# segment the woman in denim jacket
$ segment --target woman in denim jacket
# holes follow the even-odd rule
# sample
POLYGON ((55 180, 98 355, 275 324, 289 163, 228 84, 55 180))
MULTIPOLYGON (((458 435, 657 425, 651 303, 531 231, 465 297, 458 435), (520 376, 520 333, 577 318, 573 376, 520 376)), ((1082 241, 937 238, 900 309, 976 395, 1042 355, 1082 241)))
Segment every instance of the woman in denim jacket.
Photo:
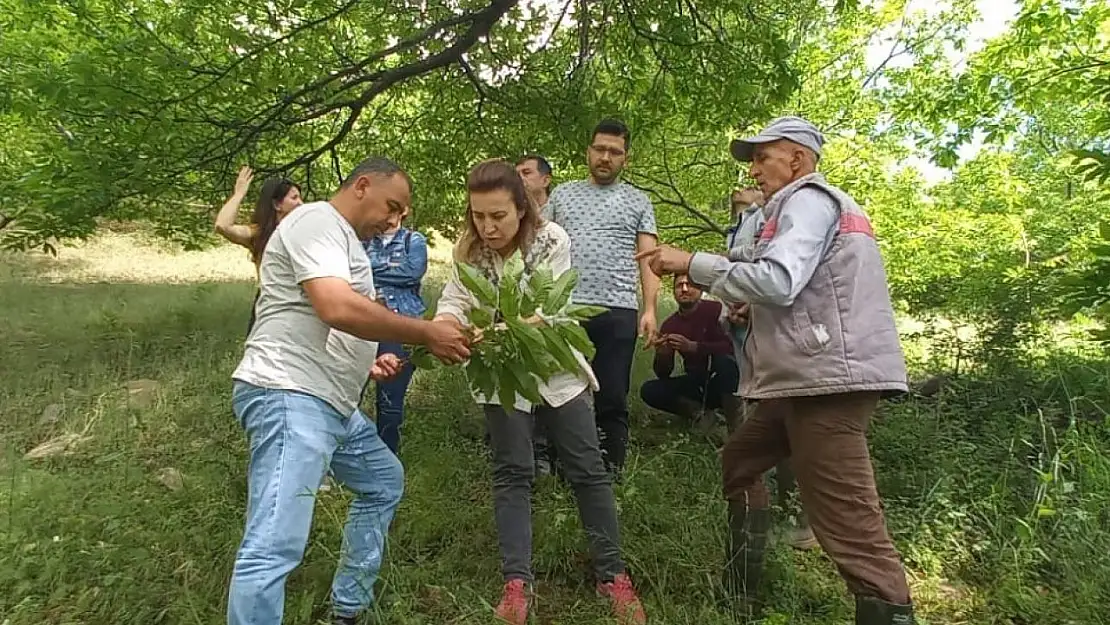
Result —
MULTIPOLYGON (((421 317, 426 309, 420 294, 420 286, 427 269, 427 242, 425 236, 402 226, 407 210, 388 231, 362 242, 370 260, 379 301, 397 314, 413 317, 421 317)), ((376 409, 378 434, 390 449, 397 455, 400 441, 400 429, 404 419, 404 399, 414 371, 413 364, 406 362, 404 369, 390 381, 376 383, 376 409)), ((383 343, 379 345, 379 354, 394 353, 404 361, 409 357, 400 343, 383 343)))

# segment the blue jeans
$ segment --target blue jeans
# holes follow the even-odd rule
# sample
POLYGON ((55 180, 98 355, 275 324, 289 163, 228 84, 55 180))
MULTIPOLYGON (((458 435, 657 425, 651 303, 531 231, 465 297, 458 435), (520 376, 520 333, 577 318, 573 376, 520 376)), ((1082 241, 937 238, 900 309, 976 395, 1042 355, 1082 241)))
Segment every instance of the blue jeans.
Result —
MULTIPOLYGON (((415 369, 411 363, 406 363, 401 372, 394 378, 386 382, 376 382, 376 404, 377 428, 381 438, 394 454, 398 453, 400 438, 400 432, 404 419, 404 400, 415 369)), ((410 357, 401 344, 393 343, 379 343, 378 356, 388 353, 393 353, 403 360, 410 357)))
POLYGON ((244 536, 237 554, 229 590, 228 625, 282 625, 286 578, 301 562, 309 535, 317 491, 330 467, 336 479, 355 493, 347 518, 339 566, 332 585, 333 610, 339 616, 354 616, 368 608, 373 600, 373 587, 381 567, 385 538, 403 492, 403 467, 378 436, 375 425, 359 411, 348 417, 318 398, 300 392, 265 389, 238 381, 234 382, 233 411, 249 437, 248 502, 244 536))

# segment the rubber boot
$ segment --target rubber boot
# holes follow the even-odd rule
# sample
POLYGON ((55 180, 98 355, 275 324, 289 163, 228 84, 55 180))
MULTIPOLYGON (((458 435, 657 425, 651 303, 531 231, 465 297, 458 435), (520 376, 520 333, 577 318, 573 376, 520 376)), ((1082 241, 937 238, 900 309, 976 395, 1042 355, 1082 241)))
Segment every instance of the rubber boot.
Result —
POLYGON ((766 547, 771 520, 769 509, 750 509, 745 502, 729 501, 729 538, 727 544, 727 559, 724 577, 724 586, 730 605, 741 619, 756 618, 762 608, 759 587, 763 572, 766 547))
POLYGON ((913 607, 912 603, 906 604, 892 604, 875 597, 865 596, 856 596, 856 625, 914 625, 913 607))

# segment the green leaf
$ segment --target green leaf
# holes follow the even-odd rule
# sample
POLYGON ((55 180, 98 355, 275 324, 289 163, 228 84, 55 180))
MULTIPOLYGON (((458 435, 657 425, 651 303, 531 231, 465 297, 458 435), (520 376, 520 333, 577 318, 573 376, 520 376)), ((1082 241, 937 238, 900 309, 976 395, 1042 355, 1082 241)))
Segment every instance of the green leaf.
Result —
POLYGON ((589 305, 571 304, 566 309, 565 314, 575 320, 584 321, 609 311, 605 307, 589 305))
POLYGON ((580 366, 573 353, 566 342, 554 328, 546 327, 541 330, 541 332, 549 351, 565 372, 577 373, 580 366))
POLYGON ((473 352, 470 359, 465 368, 466 373, 472 388, 483 395, 488 399, 492 399, 496 387, 496 383, 491 369, 480 352, 473 352))
POLYGON ((465 288, 478 298, 482 305, 487 307, 494 308, 497 306, 497 292, 493 284, 474 267, 466 263, 457 263, 456 266, 459 274, 460 280, 465 288))
POLYGON ((579 275, 577 269, 571 268, 562 274, 555 281, 543 304, 542 309, 545 314, 552 315, 563 309, 566 305, 573 291, 574 287, 577 282, 579 275))
POLYGON ((533 373, 545 382, 549 381, 553 375, 557 372, 558 367, 546 350, 545 343, 540 351, 522 350, 520 354, 527 370, 533 373))
POLYGON ((476 327, 482 329, 488 328, 493 322, 493 314, 488 308, 472 308, 467 314, 468 320, 476 327))
POLYGON ((506 411, 510 412, 514 410, 515 398, 517 391, 517 385, 512 372, 506 369, 507 365, 503 364, 499 367, 498 384, 498 398, 501 405, 506 411))
POLYGON ((409 351, 409 361, 418 369, 423 369, 430 370, 439 368, 442 364, 425 346, 414 346, 409 351))
POLYGON ((530 291, 526 290, 523 294, 520 301, 519 312, 520 316, 525 317, 529 317, 534 314, 537 307, 536 304, 536 300, 532 295, 530 291))
POLYGON ((522 348, 521 351, 541 352, 545 350, 545 345, 543 337, 539 329, 523 322, 518 319, 506 319, 506 324, 512 334, 513 338, 518 341, 522 348))
POLYGON ((508 280, 514 283, 519 283, 523 275, 525 268, 520 250, 518 248, 505 262, 502 273, 502 282, 508 280))
POLYGON ((584 355, 587 360, 592 360, 596 352, 596 348, 590 339, 585 329, 581 326, 575 323, 561 323, 555 326, 556 331, 562 336, 570 346, 576 349, 584 355))
POLYGON ((501 369, 501 379, 508 377, 513 379, 514 384, 521 396, 534 404, 541 404, 545 402, 539 392, 537 381, 530 372, 525 371, 520 367, 514 366, 511 364, 504 364, 501 369))
POLYGON ((501 278, 499 286, 499 297, 498 306, 503 316, 507 319, 514 319, 519 316, 520 308, 520 296, 521 296, 518 279, 514 280, 506 274, 501 278))
MULTIPOLYGON (((534 270, 528 283, 528 288, 533 302, 537 304, 545 301, 554 283, 553 273, 549 265, 542 265, 534 270)), ((531 309, 525 309, 528 314, 534 313, 535 304, 531 309)))

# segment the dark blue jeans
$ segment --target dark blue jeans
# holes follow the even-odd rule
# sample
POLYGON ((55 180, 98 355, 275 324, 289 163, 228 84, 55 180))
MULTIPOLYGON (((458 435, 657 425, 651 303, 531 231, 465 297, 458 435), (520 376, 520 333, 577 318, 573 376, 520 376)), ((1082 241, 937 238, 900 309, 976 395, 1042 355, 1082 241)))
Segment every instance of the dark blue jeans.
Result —
MULTIPOLYGON (((376 383, 376 422, 379 435, 390 450, 397 455, 400 442, 400 432, 404 419, 404 400, 415 369, 411 363, 407 363, 402 371, 392 380, 382 383, 376 383)), ((390 353, 395 354, 403 360, 410 356, 399 343, 383 343, 379 344, 378 355, 390 353)))

